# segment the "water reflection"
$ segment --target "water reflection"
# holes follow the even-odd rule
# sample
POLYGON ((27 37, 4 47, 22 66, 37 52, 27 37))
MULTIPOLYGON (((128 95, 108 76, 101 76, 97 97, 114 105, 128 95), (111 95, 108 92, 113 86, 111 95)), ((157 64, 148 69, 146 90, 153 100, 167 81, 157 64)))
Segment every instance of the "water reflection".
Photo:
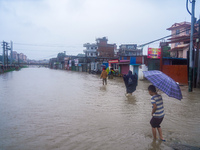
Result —
POLYGON ((130 95, 132 96, 126 96, 127 100, 126 98, 126 102, 129 104, 131 104, 135 105, 136 103, 136 96, 134 95, 130 95))
POLYGON ((150 145, 149 150, 161 150, 161 146, 162 142, 161 140, 156 140, 154 139, 150 145))
POLYGON ((104 85, 100 87, 100 90, 105 91, 106 91, 106 85, 104 85))

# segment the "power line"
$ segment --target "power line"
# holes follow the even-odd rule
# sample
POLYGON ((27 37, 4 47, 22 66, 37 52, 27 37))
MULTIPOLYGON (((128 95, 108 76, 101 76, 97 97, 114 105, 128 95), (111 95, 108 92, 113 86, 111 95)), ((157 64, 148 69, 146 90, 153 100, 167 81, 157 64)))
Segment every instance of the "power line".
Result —
MULTIPOLYGON (((54 44, 54 45, 47 44, 49 45, 43 44, 34 44, 20 43, 13 43, 16 45, 30 46, 35 46, 36 47, 40 46, 45 47, 69 47, 73 48, 77 47, 73 45, 74 46, 64 45, 56 44, 58 45, 54 44)), ((79 46, 83 44, 76 44, 77 46, 80 45, 79 46)))
MULTIPOLYGON (((178 35, 176 33, 169 35, 155 40, 154 40, 144 44, 139 45, 138 47, 143 47, 147 45, 151 44, 158 41, 168 38, 174 35, 178 35)), ((185 32, 189 29, 190 29, 190 27, 185 29, 181 31, 180 30, 179 34, 183 32, 185 32)))

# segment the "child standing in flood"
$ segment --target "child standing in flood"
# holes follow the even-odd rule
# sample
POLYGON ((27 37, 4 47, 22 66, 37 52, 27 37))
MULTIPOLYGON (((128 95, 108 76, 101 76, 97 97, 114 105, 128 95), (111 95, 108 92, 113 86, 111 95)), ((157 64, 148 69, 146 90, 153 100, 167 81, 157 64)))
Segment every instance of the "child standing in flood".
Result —
POLYGON ((105 69, 104 67, 103 70, 101 74, 100 78, 103 78, 103 86, 105 82, 106 86, 107 84, 107 77, 108 75, 106 70, 105 69))
POLYGON ((160 125, 162 122, 165 114, 164 111, 163 100, 161 95, 157 94, 156 89, 157 88, 153 85, 150 85, 148 88, 149 93, 152 97, 151 100, 152 107, 152 111, 151 116, 152 114, 152 118, 150 122, 150 123, 152 127, 152 132, 154 139, 158 138, 156 136, 156 128, 158 132, 160 137, 160 140, 165 141, 162 134, 162 130, 160 126, 160 125))

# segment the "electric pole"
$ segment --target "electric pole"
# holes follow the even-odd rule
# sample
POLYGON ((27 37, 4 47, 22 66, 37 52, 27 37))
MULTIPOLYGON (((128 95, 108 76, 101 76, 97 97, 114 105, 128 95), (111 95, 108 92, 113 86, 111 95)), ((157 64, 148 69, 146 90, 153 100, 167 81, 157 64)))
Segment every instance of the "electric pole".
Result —
POLYGON ((196 84, 199 89, 200 87, 200 55, 199 51, 200 37, 200 18, 198 21, 198 34, 197 47, 197 51, 196 56, 197 54, 197 61, 196 59, 197 63, 197 77, 196 84))
POLYGON ((11 43, 10 51, 11 49, 10 57, 11 55, 10 60, 10 65, 12 65, 13 59, 13 42, 11 40, 10 44, 11 43))
POLYGON ((2 62, 4 68, 5 62, 5 42, 3 40, 3 49, 2 62))
POLYGON ((194 19, 195 21, 194 16, 195 4, 195 0, 192 0, 192 6, 191 21, 191 29, 190 38, 190 42, 189 57, 189 79, 188 83, 189 83, 188 91, 191 92, 192 92, 193 82, 193 68, 194 64, 193 57, 193 41, 194 25, 194 19))

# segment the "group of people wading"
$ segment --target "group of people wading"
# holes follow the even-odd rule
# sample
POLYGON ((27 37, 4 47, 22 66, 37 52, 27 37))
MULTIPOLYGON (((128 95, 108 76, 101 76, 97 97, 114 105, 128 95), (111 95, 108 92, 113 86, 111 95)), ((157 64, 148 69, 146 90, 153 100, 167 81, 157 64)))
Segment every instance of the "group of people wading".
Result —
MULTIPOLYGON (((138 83, 138 77, 136 73, 135 73, 133 76, 132 71, 129 70, 128 74, 123 76, 124 81, 126 88, 126 96, 132 95, 132 94, 136 89, 136 87, 138 83)), ((105 85, 103 84, 107 85, 107 80, 108 74, 105 68, 103 68, 103 70, 100 77, 101 79, 102 77, 103 85, 105 85)), ((113 73, 111 69, 111 74, 113 73)))
MULTIPOLYGON (((162 131, 160 125, 163 120, 165 114, 164 112, 163 101, 161 95, 157 94, 156 89, 157 88, 153 85, 150 85, 148 88, 149 94, 153 97, 151 98, 152 110, 152 118, 150 121, 150 123, 152 127, 152 132, 154 140, 158 139, 157 138, 156 133, 156 128, 158 132, 159 133, 160 139, 161 141, 165 141, 162 135, 162 131)), ((128 96, 132 95, 132 94, 136 89, 137 84, 138 86, 138 77, 136 73, 133 76, 132 71, 129 70, 128 74, 124 75, 123 78, 126 88, 126 94, 124 95, 128 96)), ((106 84, 107 86, 107 80, 108 74, 105 68, 104 67, 100 77, 103 81, 103 85, 106 84)))

